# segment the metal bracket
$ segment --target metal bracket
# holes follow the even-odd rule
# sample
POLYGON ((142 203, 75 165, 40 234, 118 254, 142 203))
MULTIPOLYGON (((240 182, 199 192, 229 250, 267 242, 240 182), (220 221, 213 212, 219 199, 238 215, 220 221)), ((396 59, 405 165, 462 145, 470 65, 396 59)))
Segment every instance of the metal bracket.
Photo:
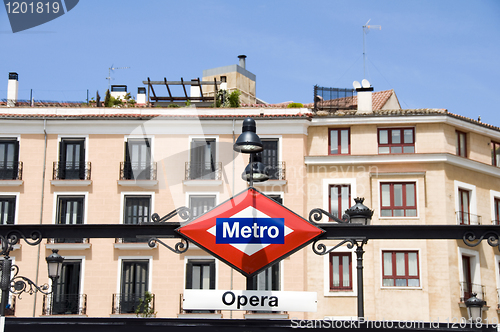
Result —
POLYGON ((12 251, 14 246, 21 238, 29 245, 34 246, 39 244, 42 240, 42 235, 40 231, 34 231, 28 236, 25 235, 18 230, 14 230, 7 233, 6 236, 0 235, 1 249, 0 255, 9 256, 10 251, 12 251))
POLYGON ((493 247, 497 247, 500 251, 500 237, 499 233, 492 231, 487 231, 482 235, 478 238, 474 232, 468 231, 463 236, 463 240, 465 244, 471 247, 474 247, 480 244, 484 238, 486 238, 489 245, 493 247))
POLYGON ((338 223, 349 223, 350 219, 349 215, 345 214, 342 216, 342 220, 336 217, 328 212, 320 208, 315 208, 310 211, 309 216, 309 220, 311 223, 320 222, 324 215, 328 216, 331 219, 338 223))
POLYGON ((324 255, 328 254, 343 245, 347 243, 347 249, 351 249, 355 246, 360 247, 362 248, 364 244, 365 244, 369 241, 365 238, 338 239, 342 241, 336 245, 328 249, 326 245, 322 243, 317 243, 320 241, 325 239, 319 239, 315 240, 312 245, 313 252, 318 255, 324 255))
POLYGON ((173 252, 178 254, 182 254, 186 252, 189 248, 189 243, 190 242, 185 239, 181 239, 181 241, 175 244, 175 247, 173 248, 162 241, 155 237, 149 239, 148 244, 151 248, 155 247, 156 243, 159 243, 173 252))

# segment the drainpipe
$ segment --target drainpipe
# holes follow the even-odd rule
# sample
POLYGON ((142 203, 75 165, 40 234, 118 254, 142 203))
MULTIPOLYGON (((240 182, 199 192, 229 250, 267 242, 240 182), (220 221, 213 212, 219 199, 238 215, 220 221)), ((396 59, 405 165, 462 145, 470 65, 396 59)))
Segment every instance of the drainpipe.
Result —
MULTIPOLYGON (((232 151, 232 192, 231 196, 234 196, 235 190, 235 152, 233 148, 232 151)), ((232 134, 233 142, 232 146, 234 146, 236 140, 235 135, 235 120, 233 117, 232 124, 232 134)), ((230 290, 233 290, 233 274, 234 270, 235 269, 231 268, 230 275, 230 290)), ((234 312, 230 311, 230 319, 232 319, 233 313, 234 312)))
MULTIPOLYGON (((42 224, 43 218, 44 194, 45 179, 46 171, 46 163, 47 143, 46 120, 45 118, 43 123, 44 141, 44 154, 42 170, 42 179, 41 200, 40 215, 40 219, 39 223, 42 224)), ((39 273, 40 255, 41 247, 41 243, 37 246, 38 248, 36 268, 35 284, 38 285, 39 273)), ((35 292, 34 297, 32 317, 34 318, 36 313, 37 292, 35 292)))

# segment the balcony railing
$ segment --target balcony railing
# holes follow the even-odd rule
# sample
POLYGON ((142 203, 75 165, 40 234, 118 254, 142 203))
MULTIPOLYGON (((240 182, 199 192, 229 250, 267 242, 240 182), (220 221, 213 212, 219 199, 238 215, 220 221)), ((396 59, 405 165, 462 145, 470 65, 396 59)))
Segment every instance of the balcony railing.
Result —
POLYGON ((57 244, 66 243, 64 244, 71 243, 85 243, 85 244, 89 243, 89 239, 87 238, 48 238, 47 241, 48 244, 57 244))
POLYGON ((185 180, 221 180, 222 162, 212 163, 200 163, 186 162, 185 167, 185 180))
POLYGON ((133 237, 131 238, 115 238, 115 243, 146 243, 150 240, 146 238, 141 238, 133 237))
POLYGON ((481 225, 481 216, 462 211, 456 211, 456 215, 457 223, 460 225, 481 225))
POLYGON ((485 291, 485 286, 482 285, 465 282, 460 282, 460 302, 464 302, 471 297, 472 297, 472 293, 476 293, 478 298, 486 302, 485 291))
MULTIPOLYGON (((145 300, 145 295, 127 294, 113 294, 112 303, 112 314, 125 314, 136 313, 137 309, 139 309, 139 312, 144 312, 146 308, 144 300, 145 300)), ((155 295, 151 293, 152 297, 152 301, 150 303, 149 307, 153 313, 155 310, 155 295)))
POLYGON ((143 163, 121 162, 120 165, 120 180, 157 180, 157 163, 155 162, 148 164, 143 163))
POLYGON ((265 168, 269 176, 269 180, 285 180, 286 178, 286 164, 283 160, 283 162, 278 162, 277 164, 273 165, 266 165, 265 168))
POLYGON ((87 294, 51 294, 49 295, 44 295, 43 298, 42 311, 42 315, 86 315, 87 301, 87 294))
POLYGON ((91 180, 91 162, 70 162, 61 161, 53 163, 53 180, 91 180))
POLYGON ((22 176, 23 164, 22 162, 0 162, 0 180, 22 180, 22 176))

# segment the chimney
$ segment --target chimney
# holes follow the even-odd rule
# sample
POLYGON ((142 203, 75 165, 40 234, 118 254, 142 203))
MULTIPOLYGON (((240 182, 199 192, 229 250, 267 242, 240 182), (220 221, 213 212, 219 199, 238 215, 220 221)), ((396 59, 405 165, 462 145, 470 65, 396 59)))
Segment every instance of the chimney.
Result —
POLYGON ((240 55, 238 56, 239 60, 239 66, 243 68, 244 69, 246 69, 246 55, 240 55))
POLYGON ((136 103, 141 105, 146 104, 146 88, 144 87, 138 87, 137 99, 136 103))
POLYGON ((372 113, 373 109, 372 94, 373 88, 370 84, 368 80, 363 79, 361 84, 356 81, 352 84, 357 93, 357 113, 363 114, 372 113))
POLYGON ((14 107, 18 99, 18 74, 14 72, 10 72, 9 75, 8 85, 7 94, 7 107, 14 107))

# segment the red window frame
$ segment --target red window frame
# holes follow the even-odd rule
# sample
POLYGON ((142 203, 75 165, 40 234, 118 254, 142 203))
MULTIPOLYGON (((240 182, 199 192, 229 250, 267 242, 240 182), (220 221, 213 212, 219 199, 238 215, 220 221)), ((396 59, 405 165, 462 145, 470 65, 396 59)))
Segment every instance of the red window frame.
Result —
POLYGON ((353 287, 352 268, 352 254, 349 252, 331 252, 329 256, 330 283, 330 291, 352 291, 353 287), (333 255, 339 257, 339 286, 333 286, 333 266, 332 259, 333 255), (348 269, 349 273, 349 286, 343 286, 344 282, 343 278, 345 266, 343 265, 342 260, 343 257, 348 257, 349 259, 348 269))
POLYGON ((495 217, 494 224, 496 225, 500 225, 500 198, 495 197, 494 200, 494 207, 495 217))
POLYGON ((457 146, 456 151, 456 155, 467 158, 467 136, 465 132, 460 131, 456 130, 456 142, 457 146), (462 139, 461 139, 463 136, 463 143, 464 141, 463 147, 461 143, 462 139))
POLYGON ((491 149, 492 165, 499 167, 500 167, 500 143, 492 141, 491 144, 491 149))
POLYGON ((411 127, 404 127, 402 128, 378 128, 377 137, 378 144, 379 154, 404 154, 415 153, 415 128, 411 127), (404 143, 404 130, 412 130, 412 143, 404 143), (400 131, 400 143, 392 143, 392 131, 400 131), (380 143, 380 131, 387 131, 387 139, 388 139, 387 143, 380 143), (392 148, 401 147, 401 153, 392 152, 392 148), (380 149, 385 147, 389 148, 389 152, 385 153, 384 152, 380 153, 380 149), (404 152, 405 147, 413 147, 413 152, 404 152))
MULTIPOLYGON (((332 215, 332 202, 331 191, 332 187, 345 188, 347 187, 349 192, 348 195, 348 202, 351 202, 351 186, 347 184, 341 184, 337 185, 329 185, 328 189, 329 203, 329 210, 328 210, 332 215)), ((342 209, 342 198, 341 195, 337 201, 338 206, 337 206, 339 213, 338 218, 342 219, 343 213, 344 215, 345 210, 342 209)), ((348 205, 347 209, 350 207, 348 205)))
POLYGON ((350 144, 350 128, 329 128, 328 137, 328 154, 331 155, 348 155, 351 153, 350 144), (341 131, 347 131, 347 137, 348 143, 347 141, 348 147, 348 151, 347 153, 343 153, 341 152, 342 140, 341 131), (331 139, 332 131, 337 131, 337 153, 332 153, 331 144, 331 139))
POLYGON ((419 258, 419 251, 396 251, 386 250, 382 252, 382 280, 392 280, 394 285, 390 286, 385 285, 384 287, 421 287, 420 279, 419 258), (409 263, 408 254, 411 253, 416 253, 417 275, 415 276, 409 276, 409 263), (398 253, 404 253, 405 275, 397 275, 397 267, 396 254, 398 253), (391 253, 392 275, 385 275, 385 265, 384 254, 387 253, 391 253), (417 279, 419 286, 408 286, 408 281, 411 279, 417 279), (396 286, 396 279, 402 279, 406 280, 406 286, 399 286, 401 285, 396 286))
POLYGON ((459 217, 459 221, 461 225, 466 225, 470 224, 470 217, 471 219, 470 210, 470 191, 462 188, 458 188, 459 200, 459 208, 460 210, 458 211, 459 217), (467 195, 467 208, 465 211, 464 206, 465 206, 464 199, 464 195, 467 195))
POLYGON ((417 202, 417 197, 416 193, 417 189, 417 182, 380 182, 380 211, 391 211, 391 216, 383 216, 381 212, 381 216, 382 217, 398 217, 402 218, 411 217, 418 217, 417 202), (398 184, 403 185, 402 193, 403 197, 402 198, 403 206, 396 206, 394 200, 395 200, 394 193, 394 185, 398 184), (414 199, 415 205, 411 206, 407 205, 407 200, 406 193, 407 195, 406 184, 414 184, 414 199), (383 185, 390 185, 390 206, 383 206, 382 194, 382 189, 383 185), (404 210, 404 216, 394 216, 394 210, 404 210), (415 216, 407 216, 406 210, 416 210, 415 216))

